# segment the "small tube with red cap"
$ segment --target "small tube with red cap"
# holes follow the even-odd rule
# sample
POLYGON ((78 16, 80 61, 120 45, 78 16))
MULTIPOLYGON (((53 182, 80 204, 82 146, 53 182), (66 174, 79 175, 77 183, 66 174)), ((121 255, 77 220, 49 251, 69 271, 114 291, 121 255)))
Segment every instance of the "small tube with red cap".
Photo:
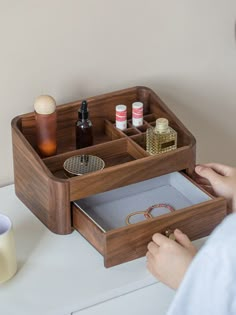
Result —
POLYGON ((121 130, 123 130, 127 128, 127 109, 126 105, 117 105, 116 108, 116 128, 117 128, 121 130))

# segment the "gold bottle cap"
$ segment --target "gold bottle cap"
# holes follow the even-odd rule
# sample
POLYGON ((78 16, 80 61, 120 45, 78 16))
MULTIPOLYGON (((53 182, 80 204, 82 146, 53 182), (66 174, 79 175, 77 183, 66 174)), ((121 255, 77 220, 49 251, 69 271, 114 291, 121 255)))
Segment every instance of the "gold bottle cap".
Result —
POLYGON ((56 102, 54 98, 48 95, 42 95, 38 97, 37 97, 35 101, 34 106, 35 111, 39 114, 43 114, 45 115, 53 113, 56 109, 56 102))
POLYGON ((63 166, 66 173, 70 176, 82 175, 88 173, 93 172, 98 170, 102 170, 105 166, 105 162, 100 158, 96 156, 90 155, 76 155, 78 156, 73 156, 69 158, 65 161, 63 166))
POLYGON ((164 118, 159 118, 156 120, 156 124, 155 129, 161 132, 166 131, 168 128, 169 124, 168 119, 164 118))

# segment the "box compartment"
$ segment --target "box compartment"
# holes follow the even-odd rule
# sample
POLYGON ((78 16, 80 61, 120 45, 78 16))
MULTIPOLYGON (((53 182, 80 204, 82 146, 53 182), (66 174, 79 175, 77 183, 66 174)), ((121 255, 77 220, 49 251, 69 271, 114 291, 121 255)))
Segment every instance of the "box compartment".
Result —
MULTIPOLYGON (((101 158, 105 163, 105 169, 115 166, 119 165, 140 159, 146 156, 146 153, 138 146, 134 143, 130 142, 127 138, 122 138, 115 141, 102 144, 94 146, 87 147, 82 149, 71 151, 70 152, 43 159, 43 161, 48 169, 50 170, 53 175, 59 178, 68 179, 68 177, 64 171, 63 165, 66 159, 76 155, 95 155, 101 158)), ((80 180, 82 177, 73 177, 74 181, 80 180)), ((94 173, 93 173, 93 175, 99 175, 94 173)), ((83 178, 87 175, 83 175, 83 178)))
POLYGON ((185 175, 178 172, 174 172, 165 175, 144 181, 107 192, 98 194, 78 200, 73 202, 73 225, 104 257, 105 266, 108 267, 145 255, 147 249, 147 245, 151 240, 153 234, 157 232, 163 233, 168 229, 173 230, 178 227, 189 236, 192 240, 201 237, 208 235, 215 225, 220 223, 226 214, 226 201, 222 198, 215 198, 203 190, 185 175), (176 210, 172 213, 165 208, 157 208, 152 211, 154 218, 145 219, 142 215, 135 216, 138 222, 133 221, 130 225, 126 225, 126 218, 130 213, 146 209, 152 205, 162 203, 171 205, 176 210))

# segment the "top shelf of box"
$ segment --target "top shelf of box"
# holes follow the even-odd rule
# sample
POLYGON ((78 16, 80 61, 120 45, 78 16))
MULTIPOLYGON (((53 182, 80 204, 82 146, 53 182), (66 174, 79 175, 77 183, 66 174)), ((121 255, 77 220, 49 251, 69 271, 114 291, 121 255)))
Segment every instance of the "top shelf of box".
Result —
MULTIPOLYGON (((153 175, 143 175, 137 176, 143 179, 163 174, 172 171, 186 169, 190 170, 193 166, 195 162, 195 139, 179 120, 152 90, 146 87, 136 87, 93 97, 86 99, 89 105, 90 119, 93 125, 94 142, 93 146, 78 150, 75 147, 75 125, 78 118, 78 110, 82 102, 79 101, 57 106, 57 138, 58 150, 56 155, 48 158, 41 159, 37 152, 36 143, 35 116, 33 112, 16 117, 12 123, 12 128, 18 135, 24 147, 29 149, 36 162, 40 164, 48 176, 59 179, 70 180, 71 190, 73 190, 73 179, 68 179, 65 175, 63 169, 63 164, 66 158, 79 154, 90 154, 98 156, 104 160, 106 167, 102 172, 106 173, 107 169, 111 169, 111 171, 120 166, 124 167, 123 172, 126 172, 125 167, 128 167, 138 160, 143 160, 143 167, 149 161, 156 160, 149 165, 157 161, 162 164, 154 168, 160 171, 153 171, 153 175), (157 118, 163 117, 168 119, 170 126, 176 130, 178 134, 178 149, 156 156, 150 156, 146 151, 146 140, 145 133, 147 128, 154 125, 157 118), (127 108, 128 125, 126 130, 121 131, 115 127, 115 107, 119 104, 125 104, 127 108), (139 101, 143 103, 144 121, 143 125, 139 127, 132 127, 132 103, 139 101)), ((82 179, 90 175, 92 174, 85 174, 82 179)))
MULTIPOLYGON (((89 105, 90 117, 93 124, 94 140, 95 145, 118 139, 125 135, 128 136, 140 135, 146 131, 148 124, 154 125, 156 118, 160 117, 164 117, 168 119, 170 124, 178 133, 178 147, 191 145, 195 141, 193 137, 190 133, 177 118, 151 89, 144 87, 136 87, 133 88, 89 98, 87 100, 89 105), (123 104, 127 105, 127 114, 129 121, 127 130, 120 132, 114 127, 110 126, 106 121, 114 123, 115 117, 115 106, 119 104, 123 104), (144 105, 144 126, 137 128, 132 128, 131 119, 132 103, 140 100, 144 105)), ((80 108, 81 101, 78 101, 57 106, 58 122, 57 136, 58 148, 57 154, 64 153, 70 151, 75 150, 75 124, 77 120, 79 106, 80 108)), ((19 129, 23 136, 36 151, 36 138, 34 113, 30 113, 24 115, 18 116, 13 126, 19 129)))

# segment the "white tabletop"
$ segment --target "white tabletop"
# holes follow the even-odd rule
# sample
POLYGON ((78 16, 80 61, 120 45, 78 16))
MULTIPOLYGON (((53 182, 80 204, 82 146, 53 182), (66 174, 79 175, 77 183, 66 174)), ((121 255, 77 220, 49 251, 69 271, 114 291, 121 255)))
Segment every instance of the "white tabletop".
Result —
POLYGON ((112 268, 106 269, 103 264, 103 257, 76 231, 69 235, 57 235, 49 231, 23 204, 16 196, 14 192, 14 184, 0 189, 1 208, 0 212, 9 216, 13 222, 17 251, 18 271, 14 278, 4 284, 0 285, 0 313, 6 315, 18 314, 63 315, 76 311, 151 284, 155 283, 155 279, 149 274, 145 267, 145 258, 138 259, 112 268))
MULTIPOLYGON (((16 196, 14 192, 14 184, 0 189, 1 208, 0 212, 9 216, 13 223, 17 252, 18 272, 12 279, 0 286, 0 313, 6 315, 48 315, 66 315, 112 299, 151 285, 155 284, 156 280, 152 277, 146 269, 144 257, 136 260, 107 269, 103 266, 103 257, 76 231, 69 235, 57 235, 49 231, 23 204, 16 196)), ((158 296, 160 300, 165 297, 158 296)))
POLYGON ((174 291, 170 289, 162 283, 159 282, 154 284, 118 297, 85 309, 78 312, 73 312, 72 315, 136 315, 166 315, 167 311, 172 300, 174 295, 174 291))

